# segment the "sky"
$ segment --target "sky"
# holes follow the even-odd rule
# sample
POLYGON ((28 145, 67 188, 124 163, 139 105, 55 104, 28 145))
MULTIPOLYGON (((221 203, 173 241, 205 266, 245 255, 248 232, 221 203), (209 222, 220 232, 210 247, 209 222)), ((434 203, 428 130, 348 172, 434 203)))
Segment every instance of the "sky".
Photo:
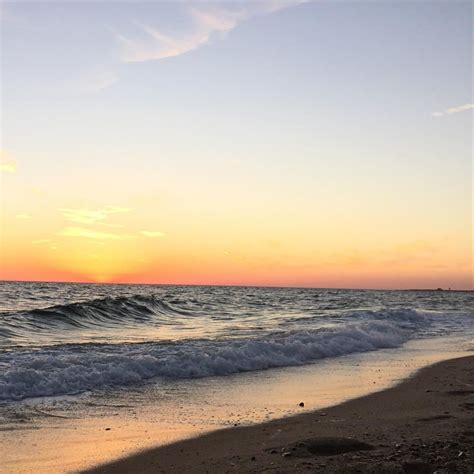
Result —
POLYGON ((362 288, 434 288, 473 289, 472 258, 472 2, 351 2, 266 0, 249 2, 1 2, 1 216, 0 279, 31 280, 362 288))

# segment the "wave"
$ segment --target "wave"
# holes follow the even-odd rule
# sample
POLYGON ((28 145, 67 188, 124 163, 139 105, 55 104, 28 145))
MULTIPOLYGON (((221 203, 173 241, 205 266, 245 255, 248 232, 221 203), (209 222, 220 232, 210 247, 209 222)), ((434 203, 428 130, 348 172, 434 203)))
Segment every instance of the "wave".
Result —
POLYGON ((19 400, 31 397, 77 394, 86 391, 141 383, 160 377, 180 379, 227 375, 243 372, 307 364, 319 359, 388 348, 398 347, 412 337, 417 328, 426 325, 424 318, 413 313, 410 317, 410 327, 406 326, 405 315, 401 314, 398 319, 392 315, 390 321, 377 318, 368 321, 344 324, 313 330, 300 330, 239 339, 201 339, 173 342, 109 345, 89 344, 56 346, 34 350, 0 354, 0 400, 19 400))
POLYGON ((48 307, 40 309, 2 314, 1 325, 12 334, 17 328, 19 335, 26 330, 40 331, 44 330, 76 328, 85 329, 99 327, 123 327, 128 323, 144 323, 161 318, 161 323, 166 323, 166 318, 173 316, 190 316, 194 314, 180 307, 174 306, 154 296, 135 295, 127 297, 110 297, 48 307))

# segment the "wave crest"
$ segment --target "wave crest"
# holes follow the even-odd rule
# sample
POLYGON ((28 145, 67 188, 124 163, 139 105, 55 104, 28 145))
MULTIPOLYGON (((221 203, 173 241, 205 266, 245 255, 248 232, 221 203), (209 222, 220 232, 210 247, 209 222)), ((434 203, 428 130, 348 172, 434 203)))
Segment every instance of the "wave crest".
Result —
POLYGON ((89 390, 140 383, 157 377, 188 378, 227 375, 241 372, 307 364, 318 359, 400 346, 410 337, 409 332, 393 323, 384 321, 371 321, 323 329, 278 333, 257 338, 214 340, 205 339, 167 343, 155 343, 116 345, 86 345, 58 346, 45 350, 5 354, 0 357, 0 363, 5 369, 0 375, 0 400, 19 400, 30 397, 76 394, 89 390))
POLYGON ((166 323, 166 318, 173 316, 191 316, 192 313, 182 308, 174 306, 154 296, 135 295, 128 297, 110 297, 49 307, 41 309, 36 309, 14 313, 9 313, 2 315, 2 325, 7 326, 12 333, 17 328, 19 333, 28 329, 36 331, 56 329, 80 328, 84 329, 99 327, 109 328, 114 327, 121 327, 128 323, 144 323, 154 320, 166 323))

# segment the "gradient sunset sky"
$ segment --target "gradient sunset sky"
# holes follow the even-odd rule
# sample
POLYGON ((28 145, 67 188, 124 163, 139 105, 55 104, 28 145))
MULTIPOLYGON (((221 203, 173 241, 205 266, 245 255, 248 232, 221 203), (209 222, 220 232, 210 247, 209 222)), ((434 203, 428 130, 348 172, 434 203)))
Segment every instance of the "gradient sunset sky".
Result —
POLYGON ((444 288, 472 289, 472 2, 309 2, 268 0, 257 2, 2 2, 0 8, 2 34, 1 279, 24 280, 220 284, 372 288, 444 288))

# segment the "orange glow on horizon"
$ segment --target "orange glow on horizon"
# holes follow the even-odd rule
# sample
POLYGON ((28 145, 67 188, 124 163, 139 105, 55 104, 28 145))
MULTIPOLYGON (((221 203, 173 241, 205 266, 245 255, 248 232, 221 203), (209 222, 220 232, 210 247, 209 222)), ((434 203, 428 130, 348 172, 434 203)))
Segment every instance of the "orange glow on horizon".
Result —
POLYGON ((149 231, 148 237, 139 231, 126 230, 121 233, 112 228, 104 231, 101 226, 91 231, 69 235, 62 233, 60 225, 56 231, 34 233, 36 219, 20 219, 12 218, 3 235, 0 265, 0 279, 25 280, 138 283, 318 287, 359 288, 434 288, 473 289, 472 274, 472 261, 465 255, 469 252, 447 240, 430 243, 422 241, 369 248, 361 244, 357 247, 339 251, 340 241, 314 244, 310 239, 297 241, 283 238, 277 241, 267 238, 247 240, 234 234, 224 234, 212 240, 207 239, 205 234, 194 233, 194 238, 176 238, 169 232, 149 231), (109 234, 120 235, 124 238, 108 238, 109 234))
POLYGON ((311 263, 296 257, 291 261, 280 261, 276 258, 233 258, 224 252, 220 255, 210 253, 196 254, 172 251, 158 255, 134 242, 111 247, 105 247, 91 254, 88 244, 57 245, 53 250, 49 243, 38 244, 34 250, 26 248, 20 255, 2 255, 0 279, 10 280, 91 282, 98 283, 179 284, 212 285, 305 287, 336 288, 445 288, 473 290, 470 262, 455 262, 450 268, 430 260, 421 267, 419 259, 391 261, 389 267, 386 260, 368 260, 360 255, 349 254, 345 257, 337 255, 325 260, 315 258, 311 263))
POLYGON ((360 2, 275 1, 221 2, 122 2, 113 8, 106 2, 3 2, 1 8, 4 97, 1 114, 6 118, 0 153, 0 279, 16 280, 360 288, 445 288, 473 290, 472 41, 472 5, 468 2, 360 2))

